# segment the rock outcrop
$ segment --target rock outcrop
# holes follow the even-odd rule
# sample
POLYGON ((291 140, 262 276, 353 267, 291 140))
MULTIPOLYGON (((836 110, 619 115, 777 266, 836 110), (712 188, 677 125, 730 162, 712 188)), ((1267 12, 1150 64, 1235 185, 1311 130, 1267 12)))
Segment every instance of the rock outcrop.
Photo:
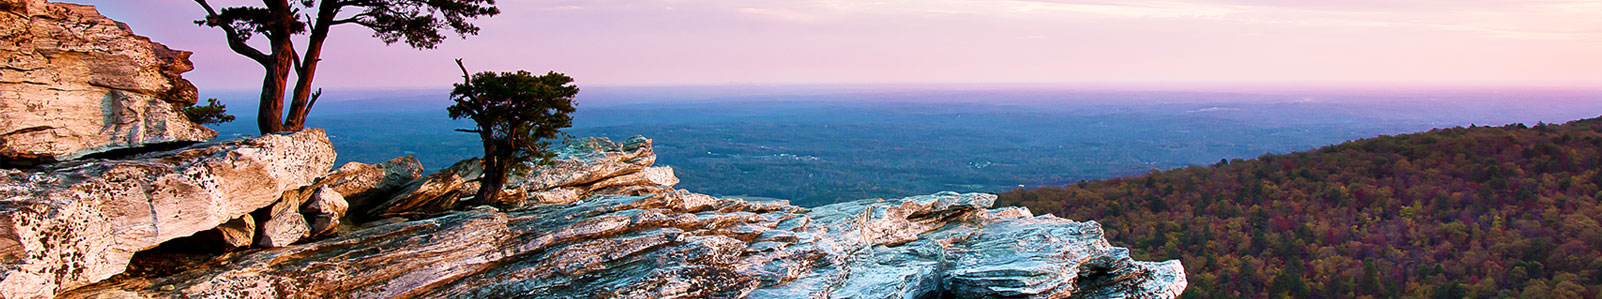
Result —
POLYGON ((316 182, 312 187, 327 187, 338 193, 347 203, 351 207, 362 208, 369 207, 377 201, 387 199, 388 196, 409 183, 422 177, 423 167, 419 160, 412 156, 408 155, 377 164, 368 164, 357 162, 351 162, 344 164, 316 182))
MULTIPOLYGON (((614 142, 606 138, 586 138, 567 143, 555 149, 556 156, 546 165, 534 167, 525 174, 511 174, 501 195, 502 208, 515 209, 538 204, 564 204, 573 202, 592 194, 635 194, 660 191, 679 182, 669 167, 649 167, 656 161, 650 138, 634 136, 622 142, 614 142)), ((461 161, 439 172, 408 184, 399 192, 365 212, 374 218, 393 217, 419 218, 452 210, 461 200, 475 195, 482 170, 479 160, 475 158, 461 161)))
POLYGON ((74 159, 88 154, 157 143, 206 141, 216 136, 216 132, 189 121, 178 109, 196 103, 196 89, 179 74, 193 69, 188 59, 190 52, 173 50, 133 33, 126 25, 106 18, 89 6, 60 3, 47 3, 43 0, 0 0, 0 55, 6 66, 0 70, 0 163, 18 165, 74 159))
POLYGON ((0 296, 7 298, 42 298, 123 272, 133 253, 157 246, 162 242, 223 226, 225 239, 235 242, 252 237, 245 231, 257 229, 247 214, 277 202, 285 192, 311 183, 331 167, 336 156, 327 137, 319 128, 296 133, 192 146, 187 148, 139 154, 114 160, 86 159, 46 165, 30 170, 0 169, 0 296))
MULTIPOLYGON (((896 199, 870 199, 806 209, 783 202, 717 198, 659 185, 671 172, 649 171, 654 156, 638 155, 624 159, 622 153, 649 152, 649 141, 639 137, 630 143, 642 146, 596 146, 590 152, 566 151, 566 157, 606 157, 567 167, 576 171, 539 172, 508 188, 514 191, 588 190, 571 202, 532 202, 510 209, 482 206, 411 220, 383 224, 325 239, 219 258, 226 259, 173 275, 154 277, 125 276, 65 293, 62 298, 312 298, 335 297, 374 298, 774 298, 1094 297, 1173 298, 1187 286, 1179 261, 1145 262, 1131 260, 1126 250, 1109 245, 1099 224, 1031 214, 1022 208, 991 209, 995 195, 945 193, 896 199), (589 191, 628 189, 630 194, 589 191)), ((435 176, 472 177, 471 172, 443 171, 435 176)))

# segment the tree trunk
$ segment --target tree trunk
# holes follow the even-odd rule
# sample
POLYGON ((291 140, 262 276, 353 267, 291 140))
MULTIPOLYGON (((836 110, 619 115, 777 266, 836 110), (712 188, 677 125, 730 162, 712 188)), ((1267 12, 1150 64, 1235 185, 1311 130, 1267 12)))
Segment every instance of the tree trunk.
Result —
POLYGON ((493 139, 491 129, 480 126, 480 133, 485 151, 485 155, 482 160, 483 174, 480 179, 480 188, 471 204, 477 204, 498 205, 500 202, 498 196, 505 185, 507 165, 510 159, 511 147, 502 144, 493 139))
MULTIPOLYGON (((263 65, 265 69, 263 85, 258 114, 258 129, 263 134, 268 134, 289 131, 280 120, 283 112, 283 96, 287 83, 287 77, 293 63, 292 57, 295 51, 291 39, 291 28, 288 22, 278 22, 271 26, 266 34, 269 40, 270 53, 270 59, 263 65)), ((271 13, 274 20, 291 20, 296 17, 292 12, 287 0, 269 0, 264 2, 271 13)))
POLYGON ((284 128, 279 118, 282 114, 283 94, 286 84, 287 69, 276 69, 271 66, 266 66, 260 98, 257 120, 260 133, 264 135, 284 131, 284 128))
POLYGON ((314 99, 310 99, 315 72, 320 59, 321 48, 324 44, 335 17, 341 7, 333 0, 323 0, 319 7, 318 15, 312 26, 305 53, 302 57, 301 65, 297 70, 297 81, 293 90, 289 112, 284 123, 287 130, 299 130, 303 128, 305 123, 305 118, 314 104, 314 99))

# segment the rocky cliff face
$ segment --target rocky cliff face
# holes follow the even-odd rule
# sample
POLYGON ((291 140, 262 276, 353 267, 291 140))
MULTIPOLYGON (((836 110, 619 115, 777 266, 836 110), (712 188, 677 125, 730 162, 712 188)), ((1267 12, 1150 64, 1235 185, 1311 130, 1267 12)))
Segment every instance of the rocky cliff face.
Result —
MULTIPOLYGON (((506 191, 531 194, 570 189, 580 197, 570 201, 532 201, 506 209, 482 206, 453 211, 451 206, 411 205, 432 213, 400 213, 416 220, 384 220, 363 229, 327 239, 234 255, 182 273, 157 277, 123 277, 64 293, 63 298, 154 298, 177 297, 222 298, 481 298, 485 297, 602 298, 784 298, 1087 297, 1172 298, 1187 286, 1180 262, 1133 262, 1126 250, 1108 245, 1098 224, 1030 214, 1022 208, 990 209, 994 195, 945 193, 896 199, 871 199, 806 209, 778 202, 718 198, 671 188, 658 182, 676 182, 669 173, 650 171, 649 140, 637 138, 621 143, 590 139, 590 146, 565 148, 556 166, 519 179, 506 191)), ((441 189, 465 190, 472 173, 441 172, 457 179, 441 180, 438 174, 414 182, 431 182, 432 187, 403 188, 391 201, 456 202, 473 192, 437 192, 441 189)))
POLYGON ((72 159, 93 153, 154 143, 210 140, 217 133, 188 121, 177 108, 196 103, 195 87, 179 75, 192 69, 188 52, 173 50, 132 33, 126 25, 106 18, 88 6, 46 2, 42 0, 0 0, 0 52, 5 67, 0 70, 0 162, 15 164, 72 159))
POLYGON ((0 0, 0 55, 8 64, 0 73, 0 161, 36 163, 27 169, 0 169, 0 298, 509 298, 1001 298, 1173 298, 1187 286, 1181 263, 1133 261, 1126 250, 1109 245, 1099 224, 1031 214, 1022 208, 991 208, 995 195, 944 193, 895 199, 868 199, 807 209, 783 202, 719 198, 672 188, 678 181, 670 167, 656 167, 650 139, 584 139, 559 147, 556 162, 514 177, 501 193, 508 202, 498 207, 461 205, 479 184, 481 171, 475 159, 425 177, 417 160, 405 157, 374 165, 351 163, 329 172, 335 153, 321 129, 231 141, 154 147, 150 144, 211 139, 215 133, 185 121, 175 107, 194 103, 194 89, 177 74, 189 70, 186 52, 174 51, 137 36, 88 7, 31 0, 0 0), (181 245, 222 252, 180 270, 124 273, 136 253, 181 245))
POLYGON ((323 131, 314 129, 287 135, 271 135, 250 139, 202 145, 170 151, 148 153, 113 160, 89 159, 53 164, 30 170, 0 169, 0 296, 7 298, 39 298, 104 279, 123 272, 133 254, 169 240, 212 229, 279 201, 285 192, 311 183, 330 169, 336 154, 323 131))

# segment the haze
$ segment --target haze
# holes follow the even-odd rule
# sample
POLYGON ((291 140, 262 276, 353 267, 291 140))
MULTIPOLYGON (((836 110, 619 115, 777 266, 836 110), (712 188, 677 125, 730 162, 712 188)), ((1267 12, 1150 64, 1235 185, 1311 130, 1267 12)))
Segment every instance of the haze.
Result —
MULTIPOLYGON (((473 69, 557 71, 576 77, 581 85, 663 85, 947 83, 1204 84, 1222 83, 1457 84, 1516 86, 1602 86, 1602 0, 1551 0, 1283 1, 1245 0, 1164 1, 1046 0, 1024 1, 933 0, 771 0, 499 1, 502 15, 478 21, 484 31, 465 40, 454 37, 436 50, 418 51, 401 45, 385 46, 363 28, 350 25, 335 28, 318 75, 318 86, 333 88, 444 88, 459 78, 451 59, 463 57, 473 69)), ((204 14, 195 2, 184 0, 62 0, 98 6, 103 14, 129 23, 136 32, 177 49, 193 51, 196 70, 184 75, 203 89, 258 88, 262 69, 226 48, 221 32, 189 23, 204 14)), ((247 0, 214 0, 214 6, 260 5, 247 0)))

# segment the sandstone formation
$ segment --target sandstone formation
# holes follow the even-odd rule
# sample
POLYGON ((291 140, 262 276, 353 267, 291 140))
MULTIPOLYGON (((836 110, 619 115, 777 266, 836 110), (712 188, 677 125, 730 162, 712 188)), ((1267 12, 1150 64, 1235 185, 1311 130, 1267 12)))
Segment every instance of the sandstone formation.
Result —
MULTIPOLYGON (((337 297, 372 298, 843 298, 1092 297, 1173 298, 1187 286, 1180 262, 1143 262, 1130 260, 1127 250, 1109 245, 1099 224, 1031 214, 1022 208, 990 209, 994 195, 945 193, 896 199, 870 199, 806 209, 783 202, 717 198, 659 185, 678 181, 662 168, 650 168, 649 140, 635 138, 625 144, 588 140, 597 146, 574 147, 562 153, 570 171, 535 172, 507 189, 538 193, 569 189, 583 196, 570 202, 534 202, 514 208, 472 207, 464 211, 435 206, 438 212, 412 215, 417 220, 384 221, 361 230, 319 240, 218 258, 226 259, 173 275, 154 277, 122 277, 64 293, 62 298, 314 298, 337 297)), ((439 184, 475 176, 459 167, 417 181, 439 184)), ((402 192, 437 192, 419 186, 402 192)), ((451 200, 470 195, 460 191, 451 200)))
POLYGON ((247 224, 223 225, 279 200, 283 193, 311 183, 331 167, 335 154, 325 134, 318 128, 295 133, 200 145, 174 150, 139 154, 115 160, 87 159, 51 164, 28 170, 0 169, 0 296, 7 298, 39 298, 107 278, 124 270, 133 253, 154 247, 165 241, 218 227, 249 229, 247 224))
POLYGON ((88 154, 157 143, 206 141, 216 136, 216 132, 191 122, 177 109, 196 103, 196 88, 179 75, 192 69, 188 52, 173 50, 134 34, 126 25, 106 18, 89 6, 60 3, 47 3, 43 0, 0 0, 0 53, 5 66, 0 72, 0 165, 23 165, 74 159, 88 154))

